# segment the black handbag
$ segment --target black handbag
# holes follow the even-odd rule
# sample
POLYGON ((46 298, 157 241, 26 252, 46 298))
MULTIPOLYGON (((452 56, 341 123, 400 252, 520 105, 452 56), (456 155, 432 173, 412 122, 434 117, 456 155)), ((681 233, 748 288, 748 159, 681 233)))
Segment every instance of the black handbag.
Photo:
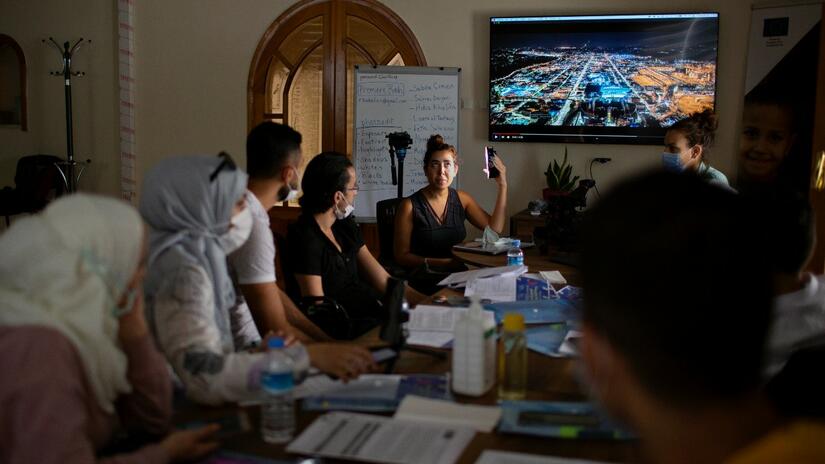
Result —
POLYGON ((307 318, 334 339, 351 339, 353 335, 352 321, 346 309, 331 298, 325 297, 308 296, 302 297, 300 308, 307 318))

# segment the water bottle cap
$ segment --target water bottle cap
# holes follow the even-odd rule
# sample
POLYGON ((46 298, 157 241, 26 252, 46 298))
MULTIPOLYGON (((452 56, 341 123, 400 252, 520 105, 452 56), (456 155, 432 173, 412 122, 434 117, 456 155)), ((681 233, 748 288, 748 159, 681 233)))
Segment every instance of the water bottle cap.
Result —
POLYGON ((525 328, 525 324, 523 315, 519 313, 505 313, 503 323, 504 330, 509 331, 523 331, 525 328))
POLYGON ((520 239, 512 239, 511 242, 513 247, 517 248, 520 247, 521 243, 520 239))
POLYGON ((268 340, 267 347, 269 349, 280 349, 285 347, 285 343, 283 338, 281 337, 273 337, 268 340))

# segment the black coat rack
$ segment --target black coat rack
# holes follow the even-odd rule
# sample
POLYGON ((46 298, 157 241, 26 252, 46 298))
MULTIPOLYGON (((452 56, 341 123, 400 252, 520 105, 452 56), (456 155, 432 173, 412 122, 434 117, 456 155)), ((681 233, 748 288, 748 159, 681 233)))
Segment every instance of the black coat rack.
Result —
POLYGON ((74 193, 77 189, 77 184, 85 168, 92 160, 78 162, 74 159, 73 140, 73 128, 71 83, 72 77, 84 77, 86 72, 72 71, 72 59, 75 53, 86 43, 91 43, 91 40, 78 39, 72 46, 69 41, 64 42, 62 48, 54 38, 49 37, 48 42, 43 38, 42 42, 53 45, 61 56, 63 67, 61 71, 52 71, 49 75, 60 76, 64 79, 65 112, 66 117, 67 158, 65 162, 57 163, 64 181, 67 193, 74 193))

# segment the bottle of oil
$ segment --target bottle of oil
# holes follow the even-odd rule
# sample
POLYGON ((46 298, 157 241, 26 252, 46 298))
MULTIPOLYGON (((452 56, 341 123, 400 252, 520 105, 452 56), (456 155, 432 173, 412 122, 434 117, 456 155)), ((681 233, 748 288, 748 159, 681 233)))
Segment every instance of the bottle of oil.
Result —
POLYGON ((498 397, 503 400, 520 400, 525 398, 527 386, 527 348, 524 319, 523 315, 516 313, 507 313, 504 317, 502 334, 500 340, 498 370, 498 397))

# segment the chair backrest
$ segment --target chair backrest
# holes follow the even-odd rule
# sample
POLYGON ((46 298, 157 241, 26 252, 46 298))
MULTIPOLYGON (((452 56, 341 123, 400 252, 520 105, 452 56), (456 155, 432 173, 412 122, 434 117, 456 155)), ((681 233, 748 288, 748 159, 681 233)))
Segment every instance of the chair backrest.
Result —
POLYGON ((15 184, 18 196, 24 203, 23 207, 25 211, 35 212, 45 207, 48 202, 63 194, 65 189, 59 169, 55 163, 62 162, 62 158, 51 155, 38 154, 21 157, 18 161, 15 176, 15 184))
POLYGON ((394 226, 397 209, 402 199, 398 198, 392 198, 377 202, 376 207, 376 216, 378 232, 379 246, 379 260, 382 264, 386 265, 394 262, 394 226))

